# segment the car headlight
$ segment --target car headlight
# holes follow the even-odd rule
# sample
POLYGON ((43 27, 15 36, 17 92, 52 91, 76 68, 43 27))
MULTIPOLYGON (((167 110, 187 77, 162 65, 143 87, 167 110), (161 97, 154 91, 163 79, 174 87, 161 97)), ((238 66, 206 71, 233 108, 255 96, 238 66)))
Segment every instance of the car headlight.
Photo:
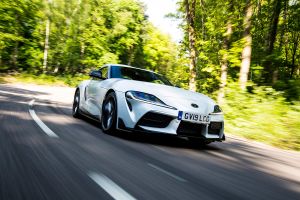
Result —
POLYGON ((173 109, 177 109, 173 107, 166 104, 158 98, 155 96, 151 94, 146 93, 137 91, 129 91, 125 93, 126 98, 131 99, 142 101, 144 102, 153 104, 173 109))
POLYGON ((214 108, 213 114, 222 113, 222 110, 220 106, 219 105, 215 105, 214 108))

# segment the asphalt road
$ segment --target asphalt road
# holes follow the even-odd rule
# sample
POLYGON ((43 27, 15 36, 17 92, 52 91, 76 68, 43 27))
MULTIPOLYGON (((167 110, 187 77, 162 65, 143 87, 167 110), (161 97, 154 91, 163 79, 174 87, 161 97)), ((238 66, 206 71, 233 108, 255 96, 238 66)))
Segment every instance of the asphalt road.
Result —
POLYGON ((204 147, 199 147, 189 144, 187 140, 153 135, 118 133, 111 135, 104 134, 96 123, 87 119, 74 119, 71 115, 71 105, 73 89, 22 85, 0 85, 0 200, 24 199, 33 200, 48 199, 81 200, 104 199, 174 199, 265 199, 269 200, 282 199, 300 199, 300 154, 296 152, 285 151, 264 145, 235 138, 227 138, 227 142, 210 144, 204 147), (52 135, 47 133, 48 129, 52 131, 52 135), (33 105, 29 106, 30 101, 33 105))

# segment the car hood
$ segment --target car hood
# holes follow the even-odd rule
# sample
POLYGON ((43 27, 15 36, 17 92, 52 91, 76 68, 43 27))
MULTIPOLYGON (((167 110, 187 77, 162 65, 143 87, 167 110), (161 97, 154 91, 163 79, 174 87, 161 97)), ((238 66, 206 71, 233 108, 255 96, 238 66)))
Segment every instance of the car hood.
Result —
POLYGON ((199 111, 200 108, 202 112, 212 112, 213 107, 215 103, 212 99, 205 95, 200 93, 194 92, 180 88, 165 85, 146 82, 130 80, 122 79, 110 79, 112 85, 108 87, 113 88, 118 91, 125 92, 132 90, 133 91, 138 91, 148 93, 154 95, 160 99, 167 104, 175 107, 179 109, 194 111, 199 111), (197 109, 191 107, 191 104, 196 104, 200 107, 197 109))

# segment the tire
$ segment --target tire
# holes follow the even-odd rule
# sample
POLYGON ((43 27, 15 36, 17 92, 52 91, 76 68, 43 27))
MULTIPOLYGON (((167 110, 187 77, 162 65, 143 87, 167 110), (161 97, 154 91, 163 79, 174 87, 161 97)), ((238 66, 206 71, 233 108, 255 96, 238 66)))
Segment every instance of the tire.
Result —
POLYGON ((110 92, 106 97, 103 103, 102 109, 101 120, 101 126, 102 130, 106 133, 112 133, 116 130, 117 112, 117 101, 116 96, 114 92, 110 92))
POLYGON ((79 118, 81 117, 80 110, 80 106, 79 108, 80 102, 80 93, 79 89, 77 89, 74 96, 72 111, 72 114, 74 118, 79 118))

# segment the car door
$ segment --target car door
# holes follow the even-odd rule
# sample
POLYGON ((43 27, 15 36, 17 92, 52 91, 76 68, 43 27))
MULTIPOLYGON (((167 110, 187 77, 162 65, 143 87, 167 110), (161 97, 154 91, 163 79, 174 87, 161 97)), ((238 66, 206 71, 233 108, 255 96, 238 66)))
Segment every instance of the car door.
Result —
POLYGON ((102 76, 102 78, 96 78, 92 77, 89 83, 86 88, 86 96, 87 100, 86 101, 87 105, 87 109, 89 113, 93 116, 97 118, 99 118, 101 113, 102 103, 103 97, 106 93, 107 89, 102 87, 104 81, 108 78, 108 67, 106 66, 98 70, 101 72, 102 76))

